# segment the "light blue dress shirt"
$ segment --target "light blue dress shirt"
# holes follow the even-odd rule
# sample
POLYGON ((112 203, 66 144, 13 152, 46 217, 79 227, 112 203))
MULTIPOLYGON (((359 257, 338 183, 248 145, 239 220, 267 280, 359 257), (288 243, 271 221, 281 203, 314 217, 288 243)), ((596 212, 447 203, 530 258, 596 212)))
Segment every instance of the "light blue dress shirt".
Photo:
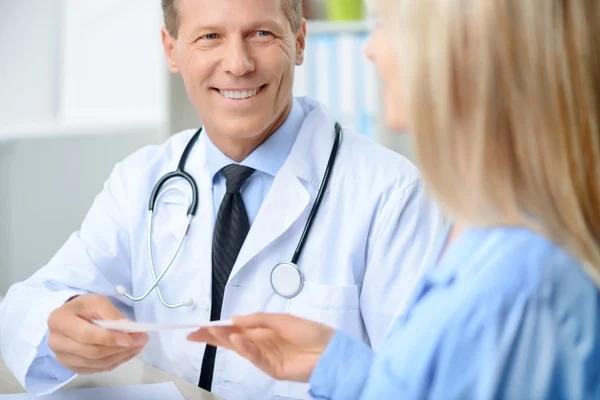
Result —
MULTIPOLYGON (((290 114, 276 132, 239 164, 255 169, 254 173, 250 176, 240 190, 248 216, 251 226, 260 208, 270 189, 276 175, 285 162, 290 153, 305 118, 305 113, 301 105, 294 99, 290 114)), ((201 135, 206 142, 207 154, 207 165, 213 181, 214 215, 215 219, 226 190, 226 180, 222 172, 222 168, 230 164, 237 164, 216 147, 207 135, 201 135)))
POLYGON ((568 399, 600 399, 600 291, 580 267, 579 262, 548 240, 522 228, 494 228, 490 229, 470 229, 461 233, 436 265, 430 268, 417 286, 407 312, 395 322, 378 353, 337 331, 310 378, 312 396, 317 399, 568 399))
MULTIPOLYGON (((256 169, 241 189, 242 196, 248 215, 251 225, 270 189, 274 179, 279 170, 284 164, 296 140, 297 136, 305 118, 305 113, 301 105, 294 99, 290 114, 275 133, 239 164, 256 169)), ((65 381, 72 377, 73 373, 58 363, 53 353, 48 347, 46 334, 37 350, 37 354, 28 371, 26 377, 27 386, 31 392, 44 392, 53 387, 59 382, 65 381)), ((226 181, 221 169, 226 166, 235 162, 222 153, 211 141, 206 134, 202 134, 201 138, 206 141, 207 153, 207 163, 210 173, 213 178, 213 194, 215 218, 222 200, 226 191, 226 181)))

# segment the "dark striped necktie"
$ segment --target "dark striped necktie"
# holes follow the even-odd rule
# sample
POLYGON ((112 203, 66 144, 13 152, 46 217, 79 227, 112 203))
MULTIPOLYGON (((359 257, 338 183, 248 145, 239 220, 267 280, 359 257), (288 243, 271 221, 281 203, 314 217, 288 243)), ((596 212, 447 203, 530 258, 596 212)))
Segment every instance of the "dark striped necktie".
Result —
MULTIPOLYGON (((223 168, 222 172, 226 179, 226 192, 220 206, 214 228, 212 251, 212 292, 211 317, 212 321, 220 319, 225 287, 232 269, 250 228, 249 220, 240 190, 244 183, 252 174, 255 170, 248 167, 232 164, 223 168)), ((207 391, 211 390, 216 352, 216 348, 212 346, 207 346, 204 355, 199 382, 199 386, 207 391)))

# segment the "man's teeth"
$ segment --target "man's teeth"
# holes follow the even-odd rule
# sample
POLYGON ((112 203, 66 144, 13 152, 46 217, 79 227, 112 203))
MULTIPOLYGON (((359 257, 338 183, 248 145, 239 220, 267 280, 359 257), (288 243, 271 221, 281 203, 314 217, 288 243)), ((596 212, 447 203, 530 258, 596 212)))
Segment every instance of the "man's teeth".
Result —
POLYGON ((242 91, 220 90, 219 91, 222 95, 228 98, 233 99, 246 99, 254 96, 259 92, 260 88, 256 88, 256 89, 246 91, 246 90, 242 91))

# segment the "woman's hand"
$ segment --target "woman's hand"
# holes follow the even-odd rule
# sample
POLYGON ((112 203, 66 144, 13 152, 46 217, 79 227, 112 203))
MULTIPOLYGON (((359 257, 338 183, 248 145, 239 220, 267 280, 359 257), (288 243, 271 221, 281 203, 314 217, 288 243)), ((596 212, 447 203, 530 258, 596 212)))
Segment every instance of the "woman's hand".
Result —
POLYGON ((188 340, 203 342, 235 351, 275 379, 302 382, 308 381, 318 361, 334 334, 334 330, 328 326, 286 314, 268 314, 261 313, 243 317, 237 317, 233 319, 234 327, 214 327, 201 329, 189 335, 188 340))

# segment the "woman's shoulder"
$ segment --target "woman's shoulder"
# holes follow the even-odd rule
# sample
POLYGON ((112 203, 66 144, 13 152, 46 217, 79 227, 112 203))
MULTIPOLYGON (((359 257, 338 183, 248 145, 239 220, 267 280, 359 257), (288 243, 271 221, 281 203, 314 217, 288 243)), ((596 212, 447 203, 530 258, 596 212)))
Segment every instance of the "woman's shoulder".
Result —
POLYGON ((538 235, 524 230, 494 229, 467 232, 461 235, 445 256, 438 270, 431 271, 426 277, 420 297, 404 319, 398 322, 394 346, 395 366, 400 376, 411 376, 410 381, 436 398, 468 397, 473 398, 519 398, 518 394, 530 393, 529 398, 545 398, 552 387, 536 387, 533 382, 544 378, 554 383, 557 390, 600 390, 600 385, 588 386, 599 377, 600 370, 595 367, 600 356, 600 295, 594 283, 582 270, 578 261, 553 243, 538 235), (412 350, 410 366, 400 361, 412 350), (419 368, 419 373, 413 371, 416 364, 419 368))
POLYGON ((453 290, 457 299, 454 305, 455 315, 447 320, 443 329, 448 333, 443 340, 451 347, 458 345, 455 341, 466 343, 483 351, 492 344, 489 340, 494 337, 511 351, 528 348, 534 354, 536 349, 548 355, 549 346, 560 346, 555 353, 561 353, 562 359, 577 362, 580 357, 600 357, 600 336, 597 332, 600 325, 600 292, 591 277, 586 274, 578 260, 559 246, 540 235, 524 229, 493 229, 487 231, 471 232, 472 238, 471 246, 467 245, 465 251, 470 251, 473 256, 464 266, 467 276, 457 276, 453 290), (587 343, 589 352, 584 356, 578 349, 582 341, 587 343), (536 343, 544 343, 546 347, 539 347, 536 343))
POLYGON ((538 318, 542 311, 552 316, 552 322, 557 324, 557 329, 562 329, 561 321, 570 320, 573 325, 600 324, 600 292, 594 282, 584 271, 579 261, 557 245, 540 235, 522 228, 496 228, 465 231, 449 249, 441 264, 428 272, 424 278, 424 292, 415 308, 428 308, 447 316, 442 323, 445 330, 468 325, 473 331, 496 330, 501 331, 526 317, 538 318))
POLYGON ((554 305, 575 303, 583 300, 583 294, 596 298, 599 294, 598 289, 591 278, 583 270, 581 262, 559 246, 543 236, 522 228, 498 228, 470 233, 476 236, 474 242, 480 241, 478 248, 488 248, 487 252, 476 255, 470 263, 475 272, 472 277, 476 296, 483 301, 490 297, 497 298, 503 303, 512 304, 517 297, 527 301, 550 302, 554 305))

